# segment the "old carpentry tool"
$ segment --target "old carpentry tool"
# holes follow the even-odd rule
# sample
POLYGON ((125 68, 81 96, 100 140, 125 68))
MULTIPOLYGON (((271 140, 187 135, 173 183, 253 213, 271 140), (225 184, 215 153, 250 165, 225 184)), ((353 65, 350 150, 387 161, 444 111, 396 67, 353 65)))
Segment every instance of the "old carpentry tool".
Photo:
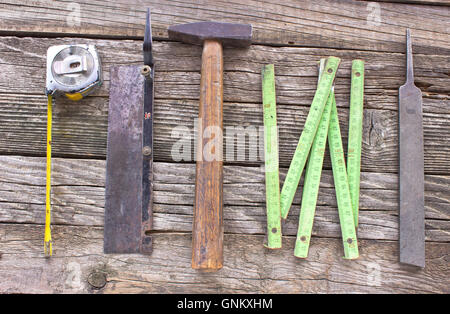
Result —
POLYGON ((94 89, 102 84, 100 59, 94 45, 89 45, 79 44, 77 45, 61 45, 49 47, 47 53, 46 88, 45 92, 48 98, 47 121, 47 147, 46 152, 47 156, 46 167, 46 213, 44 243, 44 253, 47 257, 52 255, 51 224, 51 155, 52 151, 51 147, 52 143, 52 105, 54 96, 64 95, 68 98, 76 101, 91 93, 94 89))
POLYGON ((93 89, 101 85, 102 83, 100 58, 94 45, 79 44, 77 45, 61 45, 49 47, 47 53, 47 67, 46 94, 54 96, 63 95, 72 100, 79 100, 93 91, 93 89))
POLYGON ((315 94, 302 132, 289 168, 282 188, 280 197, 281 211, 282 218, 286 219, 288 214, 296 192, 312 144, 326 103, 331 90, 340 61, 340 59, 336 57, 329 57, 326 64, 326 71, 319 81, 318 87, 315 94))
MULTIPOLYGON (((294 253, 295 257, 303 258, 307 258, 310 243, 314 217, 319 189, 321 175, 327 140, 331 109, 333 98, 328 96, 317 131, 314 138, 305 172, 305 176, 302 197, 298 229, 294 253)), ((320 59, 319 77, 319 81, 325 67, 326 58, 320 59)))
POLYGON ((273 64, 269 64, 264 66, 262 70, 262 88, 264 129, 265 167, 266 204, 267 222, 267 242, 265 246, 272 249, 281 248, 282 244, 281 221, 280 198, 279 173, 278 138, 276 110, 275 76, 273 64))
POLYGON ((143 48, 144 54, 144 66, 124 66, 112 67, 111 72, 106 173, 105 208, 104 253, 137 253, 150 254, 152 250, 152 239, 149 234, 152 228, 153 169, 153 126, 154 64, 152 52, 152 40, 151 31, 150 12, 148 9, 147 14, 143 48))
POLYGON ((406 52, 407 58, 407 74, 406 83, 399 88, 399 180, 400 190, 399 195, 400 211, 399 215, 400 233, 400 262, 420 267, 425 267, 425 240, 424 187, 424 159, 423 136, 422 113, 422 97, 420 89, 414 85, 413 63, 411 39, 409 28, 406 32, 407 48, 406 52))
POLYGON ((223 141, 222 137, 223 121, 223 56, 222 47, 245 47, 251 45, 252 25, 211 22, 199 22, 172 26, 168 28, 169 38, 192 44, 203 44, 200 94, 199 113, 200 125, 198 130, 196 176, 196 187, 195 194, 192 251, 192 268, 213 271, 222 268, 223 262, 223 168, 223 141), (207 144, 213 136, 215 144, 213 148, 207 144))
POLYGON ((336 195, 344 250, 344 258, 349 259, 355 259, 359 257, 358 245, 354 220, 353 211, 346 167, 338 116, 334 93, 333 90, 330 94, 332 98, 330 122, 329 123, 328 138, 329 148, 332 165, 332 169, 336 195))

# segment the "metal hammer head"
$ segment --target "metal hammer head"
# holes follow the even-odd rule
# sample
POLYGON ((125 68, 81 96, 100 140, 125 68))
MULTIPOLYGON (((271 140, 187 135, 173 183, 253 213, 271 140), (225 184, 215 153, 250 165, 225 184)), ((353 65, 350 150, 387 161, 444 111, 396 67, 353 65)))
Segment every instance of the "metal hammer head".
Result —
POLYGON ((216 40, 222 43, 223 46, 234 47, 245 47, 251 45, 252 31, 252 26, 249 24, 222 23, 218 22, 196 22, 198 23, 179 24, 181 25, 170 26, 168 29, 169 38, 175 40, 192 44, 197 44, 201 45, 206 39, 216 40))

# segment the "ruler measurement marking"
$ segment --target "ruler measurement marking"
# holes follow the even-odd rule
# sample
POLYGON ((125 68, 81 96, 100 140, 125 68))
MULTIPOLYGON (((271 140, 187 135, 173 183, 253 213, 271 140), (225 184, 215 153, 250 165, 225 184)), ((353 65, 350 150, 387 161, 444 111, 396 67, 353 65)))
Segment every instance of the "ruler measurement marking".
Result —
POLYGON ((332 98, 331 113, 329 128, 329 134, 328 139, 332 164, 332 168, 335 188, 342 236, 344 251, 344 258, 349 259, 355 259, 359 257, 358 246, 354 220, 352 205, 344 156, 341 136, 334 92, 331 92, 330 98, 332 98))
POLYGON ((340 59, 336 57, 327 57, 326 70, 323 76, 321 77, 306 120, 303 131, 301 135, 282 188, 280 200, 281 210, 281 214, 283 218, 287 217, 290 208, 295 195, 307 158, 325 106, 340 62, 340 59))
POLYGON ((270 64, 263 67, 262 72, 263 113, 264 123, 264 135, 265 161, 266 195, 267 232, 267 242, 265 246, 272 249, 281 248, 282 244, 281 221, 280 198, 279 175, 278 137, 276 118, 276 101, 275 84, 274 65, 270 64))

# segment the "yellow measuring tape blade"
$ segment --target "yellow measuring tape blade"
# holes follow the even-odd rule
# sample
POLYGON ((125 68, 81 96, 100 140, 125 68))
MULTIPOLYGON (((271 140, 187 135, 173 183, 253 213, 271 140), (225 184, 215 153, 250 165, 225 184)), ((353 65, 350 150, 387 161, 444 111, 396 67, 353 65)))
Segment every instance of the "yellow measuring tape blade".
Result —
POLYGON ((50 227, 51 221, 51 175, 51 151, 52 129, 52 96, 48 94, 47 131, 47 149, 46 172, 46 212, 45 225, 44 248, 44 253, 47 257, 52 255, 51 231, 50 227))

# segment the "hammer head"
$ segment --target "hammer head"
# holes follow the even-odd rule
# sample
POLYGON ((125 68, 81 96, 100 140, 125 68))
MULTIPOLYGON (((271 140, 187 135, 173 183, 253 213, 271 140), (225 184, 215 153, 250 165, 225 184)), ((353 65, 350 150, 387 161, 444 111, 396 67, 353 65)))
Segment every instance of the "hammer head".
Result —
POLYGON ((205 39, 216 40, 222 43, 223 46, 232 47, 245 47, 251 45, 252 31, 252 26, 249 24, 241 24, 212 22, 196 22, 198 23, 179 24, 181 25, 170 26, 168 29, 169 38, 175 40, 192 44, 202 45, 205 39))

